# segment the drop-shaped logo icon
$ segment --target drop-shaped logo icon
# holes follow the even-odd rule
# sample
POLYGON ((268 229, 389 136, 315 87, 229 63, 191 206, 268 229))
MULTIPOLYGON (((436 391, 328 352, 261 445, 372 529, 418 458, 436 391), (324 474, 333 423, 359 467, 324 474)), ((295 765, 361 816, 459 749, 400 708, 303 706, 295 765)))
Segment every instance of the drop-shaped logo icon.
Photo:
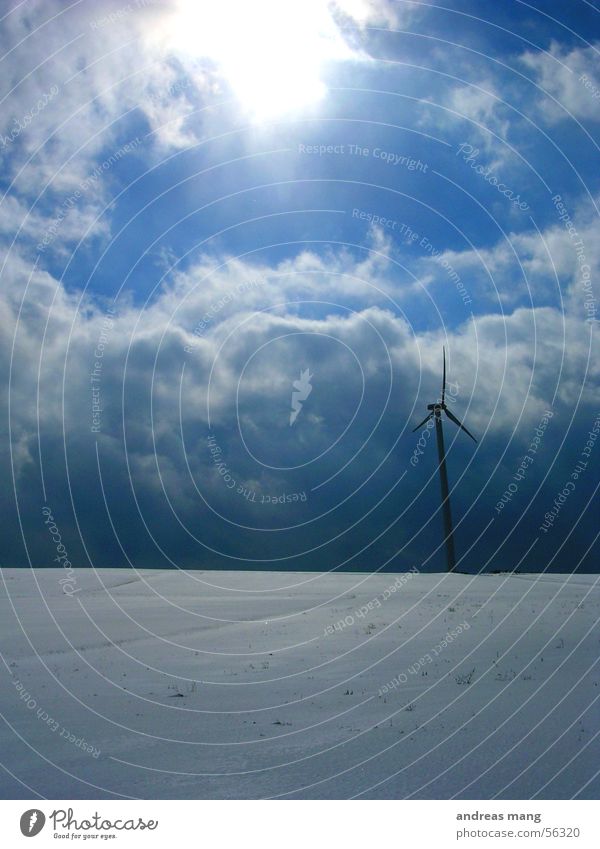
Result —
POLYGON ((30 809, 23 813, 20 820, 20 828, 23 835, 27 837, 33 837, 40 833, 45 824, 45 815, 40 809, 30 809))

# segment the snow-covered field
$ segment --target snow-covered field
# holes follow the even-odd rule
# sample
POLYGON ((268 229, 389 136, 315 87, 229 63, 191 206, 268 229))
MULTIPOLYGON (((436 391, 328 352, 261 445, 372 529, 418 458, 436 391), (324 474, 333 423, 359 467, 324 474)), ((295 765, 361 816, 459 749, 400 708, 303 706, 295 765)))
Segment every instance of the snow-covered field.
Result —
POLYGON ((72 583, 60 585, 64 570, 4 570, 0 607, 2 750, 1 796, 64 798, 451 798, 597 798, 600 794, 600 596, 595 575, 390 575, 287 573, 78 570, 72 583))

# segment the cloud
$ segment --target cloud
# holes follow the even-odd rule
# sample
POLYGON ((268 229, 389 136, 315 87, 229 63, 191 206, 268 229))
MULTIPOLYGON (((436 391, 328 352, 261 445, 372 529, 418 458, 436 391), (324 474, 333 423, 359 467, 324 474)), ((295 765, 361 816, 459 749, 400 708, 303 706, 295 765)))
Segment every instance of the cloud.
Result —
MULTIPOLYGON (((480 77, 480 68, 474 67, 461 56, 456 62, 460 69, 456 68, 454 76, 462 76, 466 81, 458 84, 449 82, 444 76, 440 79, 434 78, 420 104, 418 125, 439 136, 442 130, 447 140, 455 140, 455 144, 468 143, 477 153, 478 163, 506 175, 509 171, 519 173, 522 163, 517 154, 518 144, 515 148, 515 135, 522 127, 523 122, 518 110, 520 105, 515 96, 514 88, 505 76, 499 74, 480 77)), ((442 68, 447 64, 448 58, 438 47, 437 60, 442 68)))
POLYGON ((392 2, 392 0, 335 0, 333 6, 344 15, 348 16, 355 22, 362 26, 378 26, 393 29, 401 29, 413 18, 422 11, 419 3, 404 2, 400 4, 392 2))
POLYGON ((547 52, 527 52, 522 55, 521 60, 527 68, 531 70, 539 86, 550 96, 537 101, 537 110, 548 123, 552 124, 572 118, 593 121, 599 120, 600 87, 600 43, 595 43, 585 47, 568 48, 554 41, 547 52))
MULTIPOLYGON (((530 306, 552 306, 585 320, 587 314, 584 305, 586 297, 590 305, 590 316, 595 302, 590 280, 596 280, 600 272, 600 257, 593 220, 593 204, 597 199, 566 207, 570 212, 570 228, 559 217, 560 210, 555 210, 555 223, 549 223, 541 232, 532 227, 507 233, 504 237, 491 245, 461 250, 444 249, 436 256, 425 256, 417 260, 415 269, 418 281, 436 294, 459 281, 468 287, 469 295, 478 310, 484 312, 530 306)), ((419 290, 417 285, 412 287, 413 293, 419 290)))
POLYGON ((506 140, 510 126, 510 122, 507 117, 507 109, 503 104, 494 84, 489 80, 484 80, 475 85, 470 85, 455 87, 451 92, 447 103, 448 107, 457 113, 459 117, 463 117, 480 126, 481 137, 488 146, 497 145, 497 142, 490 133, 484 130, 490 130, 502 139, 506 140))
MULTIPOLYGON (((31 550, 41 556, 44 537, 37 525, 35 504, 44 502, 39 472, 43 472, 48 503, 67 505, 71 497, 91 555, 99 564, 123 555, 107 522, 105 501, 127 556, 165 563, 149 534, 166 545, 172 559, 213 564, 226 556, 286 557, 327 540, 335 528, 342 534, 378 497, 396 462, 405 467, 416 437, 410 433, 426 406, 439 395, 441 346, 447 346, 451 379, 456 389, 456 412, 483 441, 476 467, 492 471, 499 447, 511 441, 524 445, 545 408, 577 404, 589 358, 589 342, 580 315, 545 307, 477 317, 457 327, 416 333, 383 297, 373 305, 347 308, 347 280, 362 277, 365 260, 341 252, 328 256, 332 265, 345 273, 325 275, 323 259, 303 252, 272 267, 212 256, 172 277, 143 311, 129 300, 115 306, 115 312, 88 297, 69 293, 47 273, 37 269, 27 286, 31 266, 14 254, 10 267, 11 283, 0 299, 3 368, 7 370, 16 329, 11 381, 12 463, 31 550), (289 424, 293 382, 308 367, 313 389, 292 429, 289 424), (244 528, 282 528, 308 521, 311 531, 282 531, 278 537, 244 528), (307 497, 290 509, 261 499, 300 493, 307 497), (306 301, 292 309, 270 310, 272 302, 306 301), (211 434, 221 452, 218 466, 206 442, 211 434)), ((447 432, 453 452, 467 449, 454 432, 447 432)), ((334 563, 345 549, 345 541, 330 549, 334 563)), ((599 395, 585 402, 600 404, 599 395)))

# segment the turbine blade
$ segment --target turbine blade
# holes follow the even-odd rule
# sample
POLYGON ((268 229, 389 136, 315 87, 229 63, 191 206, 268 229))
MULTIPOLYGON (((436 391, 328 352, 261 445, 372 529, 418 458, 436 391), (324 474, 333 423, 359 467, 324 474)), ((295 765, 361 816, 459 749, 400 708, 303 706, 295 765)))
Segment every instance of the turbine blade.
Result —
POLYGON ((469 431, 449 409, 445 408, 446 415, 458 426, 468 435, 476 442, 478 441, 476 439, 469 431))
POLYGON ((443 381, 441 399, 441 404, 444 405, 445 399, 446 375, 446 365, 445 346, 443 346, 443 381))
POLYGON ((412 432, 414 432, 418 430, 424 425, 433 417, 434 413, 432 411, 421 423, 414 428, 412 432))

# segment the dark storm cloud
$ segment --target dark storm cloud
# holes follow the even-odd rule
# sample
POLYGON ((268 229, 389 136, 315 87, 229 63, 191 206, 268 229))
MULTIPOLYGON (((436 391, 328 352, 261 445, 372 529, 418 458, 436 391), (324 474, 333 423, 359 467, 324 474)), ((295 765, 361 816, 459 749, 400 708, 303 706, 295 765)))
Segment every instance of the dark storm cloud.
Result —
MULTIPOLYGON (((10 387, 12 464, 24 533, 35 565, 51 565, 52 553, 39 514, 45 498, 63 524, 77 563, 137 563, 229 566, 252 562, 299 568, 334 568, 347 560, 350 568, 404 567, 429 558, 439 544, 438 495, 433 441, 416 454, 420 433, 410 433, 440 391, 442 343, 448 348, 451 402, 456 413, 481 440, 477 447, 450 425, 446 429, 452 478, 459 484, 454 494, 456 515, 469 517, 456 531, 465 549, 492 517, 496 523, 466 562, 477 569, 493 554, 554 461, 552 473, 530 509, 541 525, 552 492, 567 480, 593 423, 598 399, 583 386, 592 377, 588 329, 577 314, 564 316, 549 307, 480 317, 446 333, 415 334, 382 293, 372 297, 380 303, 358 310, 329 306, 344 303, 347 276, 361 279, 365 260, 336 257, 345 274, 297 273, 292 260, 279 267, 204 259, 166 284, 144 309, 130 302, 103 304, 67 292, 48 273, 36 271, 27 285, 27 266, 13 256, 13 285, 2 295, 3 367, 7 372, 15 328, 10 387), (511 481, 546 409, 553 414, 540 448, 501 515, 493 509, 511 481), (293 426, 289 425, 293 385, 308 368, 312 387, 293 426), (295 300, 292 312, 270 306, 295 300), (214 266, 221 266, 214 279, 205 275, 214 266), (559 448, 566 433, 572 449, 559 448)), ((564 516, 583 505, 593 477, 583 475, 564 516)), ((17 538, 11 546, 11 563, 26 561, 17 538)), ((305 270, 312 260, 304 251, 297 264, 305 270)), ((385 274, 369 290, 387 289, 385 274)), ((10 481, 9 456, 5 449, 3 462, 10 481)), ((562 531, 553 528, 553 548, 562 531)), ((439 553, 428 563, 439 566, 439 553)))

